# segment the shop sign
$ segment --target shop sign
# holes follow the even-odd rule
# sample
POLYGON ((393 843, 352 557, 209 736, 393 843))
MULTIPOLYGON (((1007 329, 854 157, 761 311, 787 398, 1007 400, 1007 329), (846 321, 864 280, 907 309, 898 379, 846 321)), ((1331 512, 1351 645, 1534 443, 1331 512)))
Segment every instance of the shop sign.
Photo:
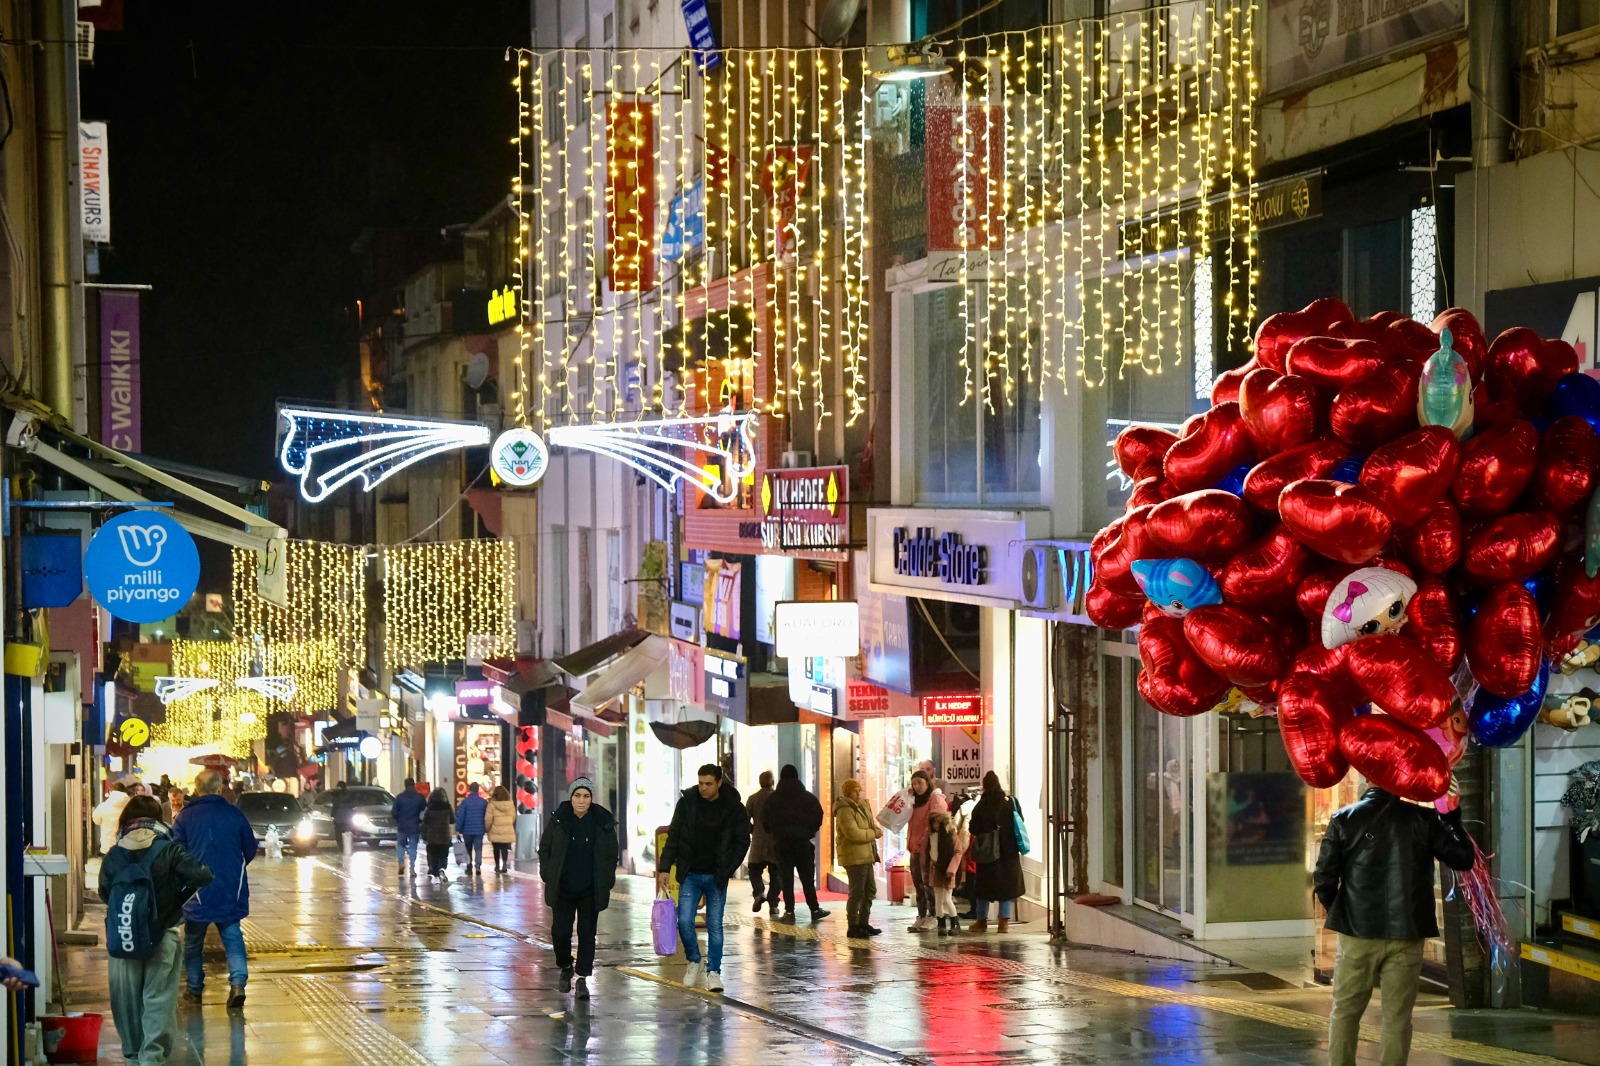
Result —
POLYGON ((961 727, 966 728, 981 728, 984 723, 984 697, 976 694, 925 696, 921 698, 921 710, 924 727, 933 728, 961 727))
POLYGON ((941 777, 955 790, 981 787, 984 770, 981 728, 971 727, 940 729, 939 734, 942 750, 941 777))
POLYGON ((111 239, 109 203, 108 154, 107 125, 103 122, 80 122, 80 172, 79 177, 82 239, 89 242, 108 243, 111 239))
POLYGON ((779 657, 816 656, 847 658, 858 656, 861 651, 860 605, 853 601, 790 602, 776 604, 776 652, 779 657))
POLYGON ((700 618, 700 611, 697 605, 672 600, 670 607, 670 635, 681 641, 697 644, 701 641, 700 618))
POLYGON ((811 705, 813 687, 823 687, 837 690, 844 688, 847 676, 847 664, 844 658, 819 656, 815 657, 798 656, 788 659, 788 691, 791 701, 798 706, 805 707, 811 705))
POLYGON ((102 443, 118 451, 137 452, 142 450, 141 374, 141 335, 139 293, 134 292, 101 291, 100 296, 100 322, 102 443))
POLYGON ((926 181, 928 212, 928 252, 986 252, 1004 247, 1006 198, 1000 189, 990 189, 990 178, 1004 175, 1005 119, 1001 106, 930 104, 926 109, 926 181))
POLYGON ((706 708, 738 721, 743 721, 747 716, 748 701, 746 663, 744 659, 706 649, 704 653, 705 701, 706 708))
POLYGON ((875 590, 1022 610, 1020 557, 1023 545, 1029 540, 1028 523, 1023 512, 882 509, 868 512, 869 586, 875 590))
POLYGON ((697 250, 703 246, 705 230, 704 180, 694 183, 673 197, 669 204, 669 215, 661 240, 661 256, 663 260, 675 262, 681 259, 687 252, 697 250))
POLYGON ((793 254, 798 240, 797 219, 800 203, 805 193, 815 149, 813 145, 783 145, 769 148, 761 179, 762 190, 769 204, 769 213, 774 226, 774 257, 778 259, 793 254))
POLYGON ((868 588, 867 557, 858 554, 855 565, 858 594, 862 673, 869 680, 901 693, 911 693, 910 633, 907 598, 901 596, 873 591, 868 588))
POLYGON ((854 721, 890 716, 890 703, 889 690, 866 681, 852 679, 847 682, 845 694, 844 719, 854 721))
POLYGON ((655 251, 652 245, 655 229, 655 120, 653 104, 618 99, 607 101, 609 179, 606 186, 606 209, 608 225, 607 276, 612 292, 642 292, 654 287, 655 251))
POLYGON ((456 702, 462 706, 490 706, 493 701, 492 683, 486 680, 463 679, 455 682, 454 690, 456 702))
POLYGON ((760 528, 763 550, 771 552, 794 551, 844 551, 849 545, 848 500, 848 466, 770 470, 764 473, 761 487, 762 519, 760 528))
POLYGON ((1418 50, 1428 43, 1466 32, 1466 0, 1268 0, 1265 6, 1264 86, 1267 93, 1276 93, 1314 81, 1324 80, 1358 66, 1369 66, 1386 57, 1418 50))
POLYGON ((989 558, 986 546, 965 544, 959 532, 936 533, 933 527, 924 526, 912 530, 906 527, 897 527, 893 531, 894 570, 897 575, 916 577, 935 577, 943 584, 966 585, 983 585, 989 581, 989 558))
POLYGON ((777 644, 775 616, 777 603, 796 599, 796 563, 793 559, 777 555, 757 555, 753 561, 756 583, 756 606, 755 629, 757 642, 769 645, 777 644))
POLYGON ((696 66, 704 73, 721 63, 721 56, 717 49, 715 32, 708 6, 708 0, 680 0, 686 30, 695 54, 696 66))
POLYGON ((697 644, 689 644, 675 640, 669 644, 668 667, 669 695, 674 701, 699 707, 705 705, 705 660, 704 649, 697 644))
MULTIPOLYGON (((1231 232, 1234 204, 1225 196, 1215 196, 1202 207, 1197 200, 1181 207, 1131 220, 1122 224, 1118 231, 1119 249, 1123 257, 1131 259, 1171 252, 1184 247, 1197 248, 1207 234, 1225 234, 1231 232), (1199 226, 1202 208, 1206 214, 1206 227, 1199 226)), ((1258 232, 1265 232, 1319 217, 1323 214, 1322 169, 1262 183, 1256 186, 1251 212, 1258 232)))
POLYGON ((117 618, 136 623, 153 623, 176 615, 194 595, 200 576, 199 554, 191 535, 172 517, 153 510, 136 510, 117 515, 103 524, 91 539, 83 557, 84 579, 96 602, 117 618))

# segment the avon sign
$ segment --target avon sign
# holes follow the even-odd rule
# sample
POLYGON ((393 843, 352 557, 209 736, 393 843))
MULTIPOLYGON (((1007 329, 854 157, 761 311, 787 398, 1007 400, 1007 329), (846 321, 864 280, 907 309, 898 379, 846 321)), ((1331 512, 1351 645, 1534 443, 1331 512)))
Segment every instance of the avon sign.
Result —
POLYGON ((893 529, 893 550, 894 572, 902 576, 934 578, 945 584, 974 586, 988 584, 988 551, 985 546, 964 544, 960 533, 950 532, 936 537, 932 527, 919 527, 913 532, 904 527, 893 529))

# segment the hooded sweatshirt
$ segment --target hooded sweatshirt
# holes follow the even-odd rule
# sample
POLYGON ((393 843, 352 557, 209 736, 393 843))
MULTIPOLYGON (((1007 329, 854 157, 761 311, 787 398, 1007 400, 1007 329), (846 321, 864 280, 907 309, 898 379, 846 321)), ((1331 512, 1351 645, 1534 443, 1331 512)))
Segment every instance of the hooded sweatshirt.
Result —
POLYGON ((183 904, 198 891, 213 882, 213 873, 182 846, 171 841, 169 829, 161 822, 150 819, 138 819, 132 823, 102 861, 97 888, 101 900, 106 902, 117 873, 130 863, 148 863, 158 909, 160 928, 169 929, 181 920, 183 904), (163 845, 151 855, 150 850, 160 840, 163 845))

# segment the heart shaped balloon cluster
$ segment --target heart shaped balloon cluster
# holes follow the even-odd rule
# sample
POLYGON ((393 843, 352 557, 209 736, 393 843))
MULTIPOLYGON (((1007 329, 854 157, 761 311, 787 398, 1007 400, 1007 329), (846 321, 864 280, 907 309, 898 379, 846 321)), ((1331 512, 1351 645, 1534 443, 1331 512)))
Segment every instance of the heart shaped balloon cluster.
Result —
POLYGON ((1330 787, 1352 768, 1398 795, 1442 804, 1468 736, 1492 747, 1514 743, 1538 715, 1551 658, 1559 661, 1600 618, 1600 381, 1580 373, 1572 346, 1519 327, 1488 341, 1470 312, 1452 308, 1427 325, 1387 312, 1360 321, 1339 300, 1325 299, 1261 323, 1250 363, 1218 377, 1209 407, 1178 431, 1132 425, 1115 441, 1114 457, 1134 487, 1124 515, 1094 538, 1088 612, 1105 629, 1140 626, 1141 694, 1164 713, 1188 717, 1244 697, 1277 714, 1291 761, 1309 785, 1330 787))

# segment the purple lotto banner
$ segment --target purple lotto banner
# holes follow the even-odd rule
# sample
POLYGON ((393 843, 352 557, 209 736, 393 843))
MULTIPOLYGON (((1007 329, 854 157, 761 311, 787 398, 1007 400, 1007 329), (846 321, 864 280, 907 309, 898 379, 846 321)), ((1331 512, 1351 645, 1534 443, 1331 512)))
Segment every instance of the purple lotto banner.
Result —
POLYGON ((120 451, 141 452, 139 297, 137 293, 102 291, 100 295, 100 328, 102 443, 120 451))

